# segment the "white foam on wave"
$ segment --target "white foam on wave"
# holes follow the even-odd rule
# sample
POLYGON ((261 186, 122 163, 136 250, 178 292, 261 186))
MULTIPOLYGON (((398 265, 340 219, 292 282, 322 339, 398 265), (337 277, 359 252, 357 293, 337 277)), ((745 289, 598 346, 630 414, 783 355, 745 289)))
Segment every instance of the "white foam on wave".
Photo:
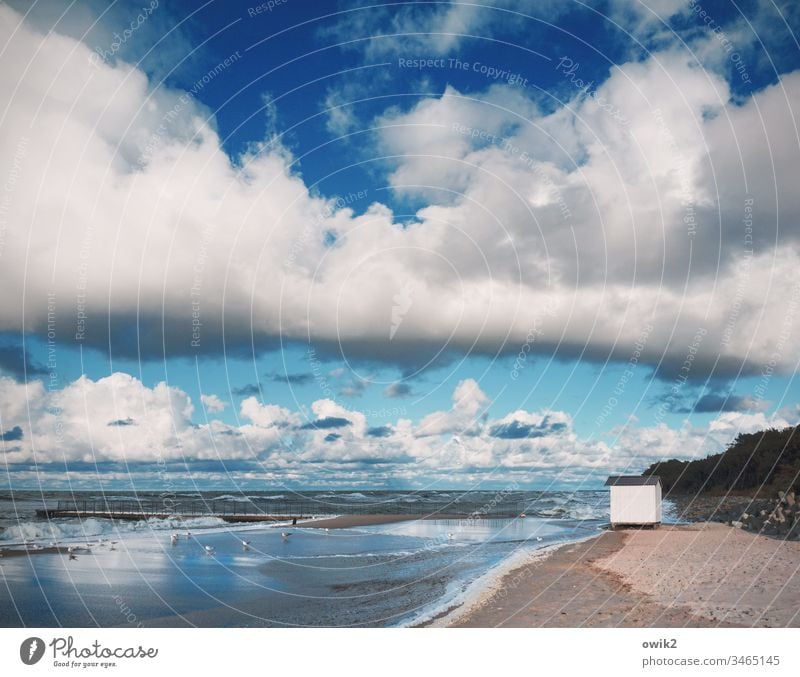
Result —
POLYGON ((576 505, 568 508, 566 515, 571 519, 583 520, 596 519, 608 519, 609 515, 609 506, 598 506, 585 504, 583 505, 576 505))
POLYGON ((375 503, 381 503, 387 500, 384 498, 371 497, 359 492, 342 492, 338 493, 326 493, 309 496, 305 501, 317 502, 324 504, 345 504, 350 501, 355 502, 371 501, 375 503))
MULTIPOLYGON (((217 517, 194 517, 183 519, 162 519, 154 518, 133 522, 91 518, 80 520, 74 518, 24 522, 10 526, 0 534, 0 544, 7 546, 23 545, 26 541, 45 545, 54 540, 62 544, 79 543, 103 537, 113 537, 121 540, 134 538, 146 535, 152 532, 175 531, 182 533, 187 530, 209 534, 228 532, 245 532, 281 528, 294 525, 291 520, 255 522, 231 523, 217 517)), ((326 516, 303 521, 310 524, 317 519, 326 519, 326 516)))
POLYGON ((417 549, 390 550, 379 552, 337 553, 323 553, 312 555, 292 555, 276 557, 276 559, 287 560, 316 560, 339 559, 376 558, 398 559, 420 555, 431 552, 437 552, 446 549, 457 549, 467 547, 474 547, 475 543, 461 542, 447 542, 433 545, 424 546, 417 549))
POLYGON ((160 519, 154 518, 137 521, 115 521, 95 518, 60 520, 22 522, 8 527, 0 536, 0 541, 10 544, 21 544, 26 541, 43 542, 57 541, 62 542, 78 541, 106 536, 123 536, 163 530, 207 529, 218 528, 226 524, 222 519, 214 517, 196 517, 184 519, 160 519))
POLYGON ((325 560, 332 559, 382 558, 402 558, 412 556, 422 551, 404 550, 400 551, 373 552, 353 553, 336 553, 312 555, 298 555, 276 556, 275 559, 290 561, 325 560))
POLYGON ((555 499, 550 507, 542 508, 537 508, 536 503, 528 507, 528 515, 534 517, 557 519, 589 520, 594 519, 607 520, 609 516, 609 506, 608 502, 595 503, 584 502, 576 499, 569 500, 561 499, 562 500, 555 499))
POLYGON ((682 521, 676 503, 670 499, 663 499, 662 506, 662 522, 667 523, 676 523, 682 521))

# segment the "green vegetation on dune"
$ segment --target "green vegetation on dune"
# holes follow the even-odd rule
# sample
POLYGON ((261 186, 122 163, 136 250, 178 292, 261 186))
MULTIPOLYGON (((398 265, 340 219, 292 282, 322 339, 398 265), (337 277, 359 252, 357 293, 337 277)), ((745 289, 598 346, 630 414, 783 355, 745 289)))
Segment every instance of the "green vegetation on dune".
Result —
POLYGON ((665 492, 676 494, 697 494, 701 493, 718 494, 730 492, 755 496, 773 495, 778 490, 788 491, 800 484, 800 426, 780 430, 772 429, 750 434, 740 434, 726 451, 697 460, 687 461, 671 460, 654 463, 644 471, 643 475, 660 475, 665 492))

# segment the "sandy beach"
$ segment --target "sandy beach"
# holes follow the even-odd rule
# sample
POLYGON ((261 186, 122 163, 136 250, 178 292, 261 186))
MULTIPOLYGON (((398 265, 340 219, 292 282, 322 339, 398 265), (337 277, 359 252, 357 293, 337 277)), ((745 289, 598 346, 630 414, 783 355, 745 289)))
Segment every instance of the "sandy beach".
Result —
POLYGON ((767 538, 714 522, 664 527, 654 530, 606 532, 596 538, 559 547, 543 557, 532 555, 529 560, 508 571, 465 604, 437 620, 433 625, 466 627, 800 627, 800 543, 767 538))

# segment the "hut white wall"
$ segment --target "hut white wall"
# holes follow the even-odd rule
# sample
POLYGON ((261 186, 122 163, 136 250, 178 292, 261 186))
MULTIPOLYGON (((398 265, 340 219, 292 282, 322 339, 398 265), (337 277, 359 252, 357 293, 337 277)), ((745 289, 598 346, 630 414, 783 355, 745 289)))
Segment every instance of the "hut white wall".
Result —
POLYGON ((642 486, 611 486, 611 524, 645 524, 661 522, 661 485, 644 485, 642 486))

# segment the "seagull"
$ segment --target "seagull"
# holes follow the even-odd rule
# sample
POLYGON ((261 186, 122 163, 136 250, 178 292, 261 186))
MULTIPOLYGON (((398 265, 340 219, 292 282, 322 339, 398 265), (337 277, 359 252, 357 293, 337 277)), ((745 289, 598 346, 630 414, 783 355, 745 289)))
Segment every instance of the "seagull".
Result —
POLYGON ((187 538, 191 538, 192 535, 190 531, 187 530, 186 532, 186 536, 187 538))
POLYGON ((250 542, 251 541, 246 540, 242 540, 242 545, 243 549, 247 550, 249 548, 250 542))
POLYGON ((213 555, 215 551, 215 550, 212 546, 208 545, 206 545, 205 548, 206 553, 210 555, 213 555))
POLYGON ((174 545, 178 542, 179 538, 177 534, 172 534, 171 537, 171 541, 172 545, 174 545))
POLYGON ((537 537, 536 539, 537 541, 541 541, 544 539, 541 537, 537 537))
POLYGON ((77 558, 75 554, 70 553, 69 556, 69 560, 76 560, 77 558))
POLYGON ((282 532, 281 535, 284 541, 287 541, 292 534, 290 533, 292 532, 282 532))
POLYGON ((451 532, 448 532, 447 537, 448 535, 448 539, 453 540, 455 535, 451 532))
POLYGON ((75 549, 74 546, 69 546, 67 549, 68 553, 73 553, 75 549))

